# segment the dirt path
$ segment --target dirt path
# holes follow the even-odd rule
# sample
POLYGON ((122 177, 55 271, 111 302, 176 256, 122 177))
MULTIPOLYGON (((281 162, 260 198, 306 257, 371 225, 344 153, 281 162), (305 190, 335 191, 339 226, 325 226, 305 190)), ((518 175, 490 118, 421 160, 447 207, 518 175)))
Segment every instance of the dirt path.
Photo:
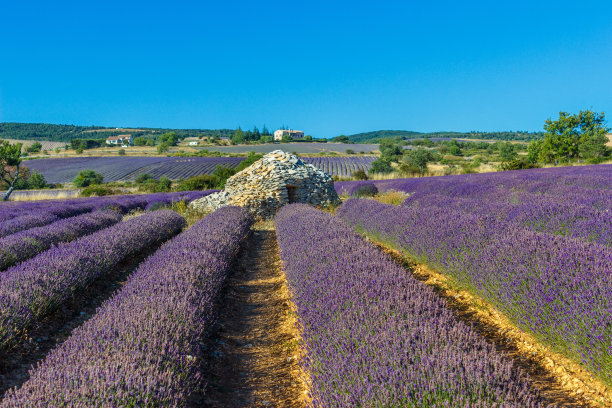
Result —
POLYGON ((221 310, 216 330, 217 334, 213 335, 209 349, 211 366, 206 369, 208 382, 204 403, 204 407, 304 407, 304 387, 299 375, 297 337, 288 290, 284 276, 280 269, 280 262, 273 224, 269 222, 255 227, 222 296, 221 310))

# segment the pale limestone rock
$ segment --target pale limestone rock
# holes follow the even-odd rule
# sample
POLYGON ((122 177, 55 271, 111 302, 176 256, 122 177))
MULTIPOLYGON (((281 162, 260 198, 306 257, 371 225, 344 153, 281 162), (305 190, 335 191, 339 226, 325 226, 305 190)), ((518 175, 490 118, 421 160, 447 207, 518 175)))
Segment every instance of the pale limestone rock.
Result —
POLYGON ((296 156, 279 150, 267 154, 261 159, 242 171, 229 178, 224 191, 210 195, 194 201, 189 205, 199 210, 212 211, 223 206, 232 205, 242 206, 249 209, 256 218, 268 218, 273 217, 278 209, 285 204, 296 202, 310 204, 316 206, 323 206, 339 203, 339 199, 334 187, 332 178, 323 171, 303 162, 296 156))

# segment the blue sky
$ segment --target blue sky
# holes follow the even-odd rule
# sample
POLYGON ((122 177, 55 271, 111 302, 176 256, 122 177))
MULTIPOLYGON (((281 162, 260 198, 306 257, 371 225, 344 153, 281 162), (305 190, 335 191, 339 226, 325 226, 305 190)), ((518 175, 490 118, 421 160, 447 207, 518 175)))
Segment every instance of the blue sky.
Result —
POLYGON ((612 115, 612 1, 517 1, 507 2, 447 1, 365 1, 261 1, 169 2, 103 1, 0 1, 0 121, 39 122, 87 125, 192 128, 276 127, 285 124, 320 138, 380 129, 428 130, 541 130, 544 120, 561 112, 592 108, 612 115))

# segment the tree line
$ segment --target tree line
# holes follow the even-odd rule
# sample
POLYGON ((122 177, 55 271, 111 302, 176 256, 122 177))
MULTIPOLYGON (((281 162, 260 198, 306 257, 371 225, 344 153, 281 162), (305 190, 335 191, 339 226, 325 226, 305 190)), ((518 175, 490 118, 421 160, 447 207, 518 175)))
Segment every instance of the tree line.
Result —
MULTIPOLYGON (((126 131, 113 128, 98 126, 83 126, 34 123, 0 122, 0 139, 33 140, 63 142, 69 143, 74 139, 97 140, 105 139, 110 136, 115 136, 126 133, 126 131), (86 132, 93 130, 105 130, 102 132, 86 132)), ((228 137, 232 135, 235 130, 229 129, 178 129, 156 128, 138 128, 144 131, 137 132, 137 136, 154 137, 167 132, 173 132, 182 138, 191 137, 224 137, 228 137)))

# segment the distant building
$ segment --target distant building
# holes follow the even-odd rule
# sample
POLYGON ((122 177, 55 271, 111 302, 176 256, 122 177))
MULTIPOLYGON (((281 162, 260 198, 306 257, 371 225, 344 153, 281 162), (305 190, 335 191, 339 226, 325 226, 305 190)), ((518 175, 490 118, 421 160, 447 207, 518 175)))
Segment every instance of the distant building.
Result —
POLYGON ((199 142, 197 141, 191 141, 187 143, 189 144, 187 145, 192 146, 198 146, 199 142))
POLYGON ((129 146, 133 145, 133 139, 132 135, 128 134, 123 134, 125 135, 111 136, 106 139, 106 144, 109 145, 122 145, 129 146))
POLYGON ((300 140, 304 138, 304 133, 303 131, 295 130, 291 130, 279 129, 274 132, 274 140, 276 141, 280 141, 282 140, 284 136, 289 136, 293 139, 296 140, 300 140))

